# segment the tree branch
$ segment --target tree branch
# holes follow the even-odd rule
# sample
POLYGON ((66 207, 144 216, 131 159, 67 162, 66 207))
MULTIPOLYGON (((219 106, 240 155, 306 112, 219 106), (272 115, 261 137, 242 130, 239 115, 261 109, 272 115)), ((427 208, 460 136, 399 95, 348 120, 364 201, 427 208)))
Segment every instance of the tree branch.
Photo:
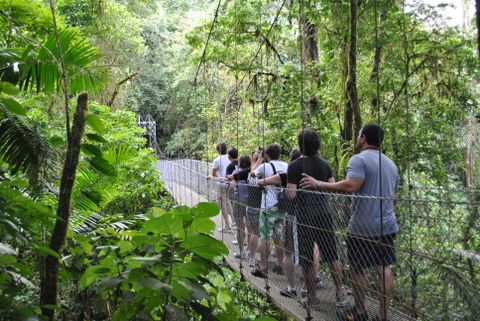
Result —
POLYGON ((119 92, 120 87, 126 82, 132 79, 140 73, 137 71, 133 73, 127 76, 127 77, 116 84, 114 91, 112 94, 111 98, 107 104, 108 107, 111 107, 113 104, 119 92))
POLYGON ((255 33, 256 36, 261 36, 265 41, 266 46, 272 50, 274 52, 278 59, 281 64, 283 65, 284 63, 279 53, 275 47, 269 39, 264 35, 261 32, 257 26, 257 29, 255 33))
POLYGON ((388 114, 396 100, 400 97, 404 90, 408 82, 410 77, 414 74, 425 64, 429 57, 428 57, 424 59, 414 68, 413 68, 406 78, 402 83, 399 90, 395 92, 394 97, 393 97, 385 111, 385 116, 388 115, 388 114))

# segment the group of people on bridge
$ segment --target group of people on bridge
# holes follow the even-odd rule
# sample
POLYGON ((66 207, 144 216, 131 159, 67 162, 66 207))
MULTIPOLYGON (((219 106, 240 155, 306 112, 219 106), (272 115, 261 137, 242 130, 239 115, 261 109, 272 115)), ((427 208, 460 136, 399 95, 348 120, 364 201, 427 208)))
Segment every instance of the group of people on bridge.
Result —
POLYGON ((289 164, 280 160, 281 150, 279 144, 271 144, 266 149, 260 148, 249 155, 239 156, 236 148, 227 149, 226 143, 218 143, 217 148, 219 155, 213 162, 213 169, 209 178, 218 181, 219 190, 217 198, 223 219, 222 233, 232 233, 231 217, 235 225, 239 250, 234 256, 238 259, 248 260, 254 276, 261 278, 267 277, 271 243, 273 241, 277 258, 272 273, 286 274, 288 285, 279 294, 296 299, 295 276, 295 265, 299 264, 302 268, 305 284, 302 294, 302 302, 312 308, 318 307, 319 302, 315 290, 323 285, 317 273, 320 260, 328 265, 335 288, 337 309, 347 307, 354 320, 369 320, 365 303, 365 292, 368 284, 366 269, 374 268, 378 271, 379 313, 373 320, 387 320, 388 307, 392 298, 394 285, 391 267, 396 261, 394 240, 398 230, 393 201, 399 182, 398 168, 380 149, 384 133, 378 125, 366 125, 361 130, 356 141, 358 153, 351 158, 346 169, 346 180, 335 182, 330 164, 319 155, 320 137, 314 129, 303 129, 297 134, 298 150, 291 152, 289 164), (348 262, 352 279, 352 287, 355 306, 348 308, 342 282, 342 263, 339 256, 335 231, 333 204, 330 197, 334 192, 355 193, 350 205, 351 215, 347 230, 346 242, 348 262), (260 252, 260 262, 256 261, 256 252, 260 252))

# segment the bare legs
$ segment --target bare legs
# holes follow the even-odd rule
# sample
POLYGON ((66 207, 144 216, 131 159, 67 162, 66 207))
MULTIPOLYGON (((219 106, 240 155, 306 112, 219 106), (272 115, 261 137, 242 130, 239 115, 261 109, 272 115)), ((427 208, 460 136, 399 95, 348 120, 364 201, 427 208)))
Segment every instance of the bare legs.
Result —
POLYGON ((219 199, 218 200, 221 210, 221 214, 223 218, 223 228, 231 229, 230 221, 230 218, 228 217, 232 216, 232 208, 230 200, 224 195, 221 195, 219 199))
POLYGON ((245 232, 245 220, 246 210, 245 206, 244 206, 240 204, 235 204, 235 213, 234 215, 235 221, 237 228, 237 240, 239 248, 239 253, 243 253, 244 252, 245 232))
POLYGON ((379 291, 380 311, 379 315, 382 320, 386 320, 389 306, 393 296, 394 286, 393 275, 392 271, 390 267, 377 267, 377 272, 379 276, 379 291))
POLYGON ((260 250, 259 248, 260 254, 260 270, 264 272, 266 272, 268 268, 268 258, 270 255, 270 242, 262 239, 260 242, 260 250))
POLYGON ((332 278, 333 279, 336 290, 336 295, 338 296, 342 294, 343 294, 342 285, 342 265, 340 261, 341 260, 337 260, 329 264, 329 266, 332 278))
POLYGON ((286 252, 285 250, 284 266, 288 284, 291 288, 295 288, 295 279, 294 281, 295 267, 293 253, 287 250, 286 252))
POLYGON ((259 229, 258 212, 254 213, 255 209, 247 208, 247 229, 249 233, 249 239, 248 243, 249 255, 251 261, 253 262, 258 248, 259 233, 259 229), (257 216, 255 220, 255 218, 256 214, 257 216))
MULTIPOLYGON (((386 319, 390 302, 393 296, 394 283, 393 279, 393 275, 390 267, 386 267, 378 266, 377 269, 379 284, 379 288, 378 286, 380 304, 379 315, 382 320, 386 319)), ((365 291, 368 285, 367 277, 364 269, 352 269, 353 291, 356 309, 361 313, 366 313, 365 302, 365 291)))

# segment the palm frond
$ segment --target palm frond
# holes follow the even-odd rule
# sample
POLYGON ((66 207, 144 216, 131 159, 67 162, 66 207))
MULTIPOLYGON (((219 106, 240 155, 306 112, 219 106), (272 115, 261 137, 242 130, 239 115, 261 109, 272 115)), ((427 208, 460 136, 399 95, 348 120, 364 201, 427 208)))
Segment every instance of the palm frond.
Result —
POLYGON ((47 139, 43 134, 40 129, 7 111, 1 104, 0 107, 0 160, 8 164, 11 171, 15 173, 22 172, 32 181, 36 182, 40 175, 52 165, 50 157, 53 151, 47 139))
MULTIPOLYGON (((67 72, 70 82, 70 92, 74 94, 84 91, 97 92, 101 90, 107 79, 107 74, 105 69, 95 68, 95 64, 101 57, 100 51, 89 43, 81 34, 79 30, 75 28, 67 28, 59 31, 59 39, 67 72)), ((41 89, 47 92, 54 92, 60 90, 61 75, 60 60, 60 55, 57 46, 56 36, 53 32, 39 48, 30 47, 26 48, 22 55, 23 61, 19 66, 22 72, 22 80, 25 89, 41 89)))
POLYGON ((78 213, 85 214, 99 211, 99 201, 96 197, 92 197, 93 193, 91 193, 94 187, 98 182, 101 178, 99 174, 86 166, 80 166, 79 170, 78 170, 72 195, 72 206, 78 213))
POLYGON ((107 150, 103 152, 103 158, 108 161, 109 164, 116 167, 126 162, 136 156, 137 150, 125 144, 122 144, 115 148, 112 148, 107 150))

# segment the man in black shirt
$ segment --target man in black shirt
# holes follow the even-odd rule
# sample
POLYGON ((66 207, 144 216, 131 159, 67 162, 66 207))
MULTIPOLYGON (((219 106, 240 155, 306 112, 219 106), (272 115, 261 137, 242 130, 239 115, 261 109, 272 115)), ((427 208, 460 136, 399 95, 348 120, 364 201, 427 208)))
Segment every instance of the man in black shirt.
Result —
POLYGON ((307 191, 303 192, 298 191, 303 172, 322 181, 335 182, 330 165, 318 153, 320 146, 320 137, 317 132, 312 129, 303 129, 298 135, 298 144, 302 157, 289 164, 288 171, 288 189, 287 196, 295 201, 296 207, 300 260, 303 271, 308 293, 306 304, 314 308, 319 303, 316 297, 315 278, 315 270, 313 260, 313 249, 316 242, 322 258, 329 266, 336 289, 336 304, 338 308, 347 305, 343 294, 341 276, 341 263, 337 254, 336 241, 330 207, 327 196, 307 191))
POLYGON ((230 164, 227 166, 226 171, 226 176, 227 176, 231 175, 238 165, 238 150, 235 148, 233 147, 228 150, 228 159, 230 160, 230 164))

